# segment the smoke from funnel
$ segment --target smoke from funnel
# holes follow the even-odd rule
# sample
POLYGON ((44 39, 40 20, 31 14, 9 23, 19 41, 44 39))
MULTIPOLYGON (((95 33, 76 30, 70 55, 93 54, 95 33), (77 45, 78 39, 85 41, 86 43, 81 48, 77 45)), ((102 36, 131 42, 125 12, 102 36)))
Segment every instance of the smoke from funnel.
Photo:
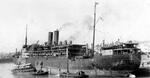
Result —
POLYGON ((76 21, 63 24, 64 25, 60 28, 62 36, 61 34, 61 38, 63 38, 60 40, 70 40, 74 42, 75 43, 91 42, 92 42, 92 29, 93 25, 92 27, 93 21, 92 22, 93 18, 90 16, 86 16, 80 20, 76 21))
POLYGON ((58 29, 60 31, 66 28, 66 27, 73 26, 73 23, 69 22, 64 24, 58 29))

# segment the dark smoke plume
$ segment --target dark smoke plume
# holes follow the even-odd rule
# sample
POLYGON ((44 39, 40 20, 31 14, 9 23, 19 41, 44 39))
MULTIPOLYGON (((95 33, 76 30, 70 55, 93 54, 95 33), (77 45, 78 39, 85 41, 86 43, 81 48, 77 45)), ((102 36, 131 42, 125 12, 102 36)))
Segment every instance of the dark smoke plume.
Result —
POLYGON ((92 31, 93 23, 93 18, 90 16, 85 16, 85 17, 75 22, 70 22, 63 24, 63 25, 59 30, 63 33, 66 33, 66 35, 64 34, 64 36, 62 37, 64 37, 68 40, 72 40, 74 42, 84 42, 82 41, 86 42, 84 41, 89 41, 93 38, 89 39, 91 36, 92 32, 90 31, 92 31))

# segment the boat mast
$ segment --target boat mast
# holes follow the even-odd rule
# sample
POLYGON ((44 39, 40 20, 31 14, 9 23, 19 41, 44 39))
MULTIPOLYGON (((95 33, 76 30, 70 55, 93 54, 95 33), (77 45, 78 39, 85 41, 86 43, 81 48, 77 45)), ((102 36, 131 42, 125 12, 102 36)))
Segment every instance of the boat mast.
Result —
POLYGON ((94 56, 94 51, 95 39, 95 32, 96 20, 96 5, 99 3, 95 2, 94 9, 94 20, 93 33, 93 45, 92 46, 93 54, 94 56))

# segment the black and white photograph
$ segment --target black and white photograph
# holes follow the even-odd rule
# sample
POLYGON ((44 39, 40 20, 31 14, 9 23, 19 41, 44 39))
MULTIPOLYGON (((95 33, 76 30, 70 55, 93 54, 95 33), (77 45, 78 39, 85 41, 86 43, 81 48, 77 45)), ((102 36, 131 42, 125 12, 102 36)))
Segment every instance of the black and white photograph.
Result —
POLYGON ((150 78, 150 0, 0 0, 0 78, 150 78))

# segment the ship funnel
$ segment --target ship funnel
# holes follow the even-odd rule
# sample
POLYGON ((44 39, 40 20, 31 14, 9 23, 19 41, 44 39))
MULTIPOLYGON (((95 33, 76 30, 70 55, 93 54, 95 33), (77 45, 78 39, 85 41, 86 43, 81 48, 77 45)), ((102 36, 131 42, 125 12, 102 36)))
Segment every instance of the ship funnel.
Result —
POLYGON ((53 41, 53 32, 49 32, 48 37, 48 45, 52 45, 53 41))
POLYGON ((54 32, 54 36, 53 40, 54 40, 53 44, 56 45, 58 45, 59 39, 59 31, 57 30, 55 31, 54 32))

